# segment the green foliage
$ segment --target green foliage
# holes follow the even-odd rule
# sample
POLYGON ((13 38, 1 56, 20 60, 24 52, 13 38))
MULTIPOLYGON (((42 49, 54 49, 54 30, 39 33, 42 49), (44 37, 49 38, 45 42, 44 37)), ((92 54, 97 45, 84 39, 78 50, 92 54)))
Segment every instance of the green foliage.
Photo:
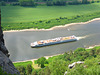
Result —
POLYGON ((74 53, 78 53, 82 51, 86 51, 85 50, 84 48, 77 48, 74 52, 74 53))
POLYGON ((42 66, 40 67, 42 68, 46 67, 43 65, 49 63, 47 62, 45 57, 42 57, 38 59, 37 62, 38 66, 42 66))
POLYGON ((49 66, 51 73, 50 75, 63 75, 66 70, 67 70, 67 66, 65 61, 61 60, 53 60, 49 65, 49 66))
POLYGON ((27 72, 27 75, 30 75, 32 71, 32 65, 30 64, 28 64, 26 68, 27 72))
POLYGON ((53 5, 60 6, 65 6, 66 4, 66 2, 61 0, 53 2, 53 5))
POLYGON ((78 0, 73 0, 72 2, 68 2, 69 5, 77 5, 82 4, 82 2, 78 0))
POLYGON ((0 6, 6 6, 6 3, 3 1, 1 1, 0 4, 0 6))
POLYGON ((100 73, 99 69, 100 71, 100 46, 97 47, 95 47, 91 49, 77 48, 74 52, 72 51, 66 52, 63 54, 51 57, 47 59, 43 57, 42 57, 35 61, 35 63, 38 63, 41 67, 41 69, 35 70, 36 69, 31 69, 31 65, 25 65, 29 68, 27 69, 24 67, 26 66, 19 66, 18 70, 19 70, 22 75, 25 75, 27 72, 28 70, 30 74, 33 75, 64 75, 65 71, 69 72, 68 73, 67 75, 99 75, 100 73), (68 65, 74 62, 80 61, 80 60, 84 62, 84 64, 76 64, 76 66, 74 68, 70 69, 69 70, 68 65), (49 64, 46 66, 44 66, 46 64, 49 64), (43 65, 43 66, 41 66, 42 63, 43 65))
POLYGON ((84 22, 95 18, 100 17, 100 11, 99 7, 100 5, 98 2, 97 4, 95 3, 93 4, 86 5, 82 5, 76 6, 77 5, 69 6, 56 6, 48 7, 44 6, 40 7, 42 6, 35 8, 31 8, 27 7, 27 8, 15 6, 14 7, 12 6, 7 7, 9 6, 2 7, 4 6, 1 7, 2 13, 2 17, 1 15, 2 21, 1 23, 3 30, 15 30, 28 29, 33 28, 44 29, 42 28, 46 29, 51 28, 51 27, 61 25, 78 22, 84 22), (4 11, 6 10, 9 12, 4 11), (51 15, 48 15, 49 14, 51 15))
POLYGON ((45 68, 45 75, 50 75, 51 73, 51 72, 48 66, 45 68))
POLYGON ((76 65, 75 68, 74 68, 70 70, 68 70, 68 74, 66 75, 99 75, 100 73, 99 68, 100 70, 100 65, 98 63, 100 60, 100 59, 96 58, 91 58, 93 59, 88 59, 84 62, 86 63, 82 65, 80 64, 81 65, 76 65))
POLYGON ((48 6, 53 6, 53 2, 51 1, 47 1, 46 4, 48 6))
POLYGON ((32 67, 32 62, 30 61, 26 62, 22 62, 14 63, 15 66, 20 73, 22 75, 31 75, 32 71, 33 70, 34 70, 32 67))
POLYGON ((93 49, 90 51, 90 56, 94 56, 96 51, 97 50, 93 49))
POLYGON ((38 72, 38 75, 51 75, 51 73, 49 67, 48 66, 44 68, 38 72))
POLYGON ((29 61, 25 62, 20 62, 14 63, 14 65, 15 67, 20 66, 28 67, 26 66, 29 64, 33 65, 32 64, 32 61, 29 61))
POLYGON ((19 0, 20 4, 20 6, 35 6, 35 4, 33 0, 19 0))
POLYGON ((87 0, 82 0, 82 3, 85 4, 89 4, 89 1, 87 0))
POLYGON ((0 1, 9 2, 18 2, 18 0, 0 0, 0 1))
POLYGON ((35 70, 34 70, 31 75, 37 75, 37 71, 35 70))
MULTIPOLYGON (((61 6, 65 6, 66 4, 71 5, 76 5, 83 4, 96 3, 96 2, 99 3, 100 1, 100 0, 1 0, 2 3, 2 1, 6 2, 6 5, 13 5, 14 6, 19 5, 20 2, 21 6, 33 6, 32 3, 28 3, 31 1, 33 1, 37 4, 34 5, 43 6, 47 6, 45 5, 50 6, 54 6, 52 5, 61 6), (22 2, 24 3, 21 3, 22 2)), ((33 4, 34 4, 34 3, 33 2, 33 4)))
POLYGON ((8 74, 1 69, 1 66, 0 69, 0 75, 10 75, 12 74, 8 74))
POLYGON ((21 75, 26 75, 26 68, 23 66, 18 66, 16 67, 18 71, 19 71, 21 75))

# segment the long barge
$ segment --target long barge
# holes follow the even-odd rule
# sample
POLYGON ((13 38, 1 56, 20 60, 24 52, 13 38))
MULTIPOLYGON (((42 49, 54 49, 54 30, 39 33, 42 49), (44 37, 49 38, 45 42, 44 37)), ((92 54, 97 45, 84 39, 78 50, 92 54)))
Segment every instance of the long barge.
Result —
POLYGON ((32 49, 33 48, 37 47, 41 47, 46 46, 53 45, 57 44, 70 42, 77 41, 77 37, 73 35, 74 36, 63 37, 59 37, 52 39, 44 40, 36 41, 32 43, 31 44, 32 49))

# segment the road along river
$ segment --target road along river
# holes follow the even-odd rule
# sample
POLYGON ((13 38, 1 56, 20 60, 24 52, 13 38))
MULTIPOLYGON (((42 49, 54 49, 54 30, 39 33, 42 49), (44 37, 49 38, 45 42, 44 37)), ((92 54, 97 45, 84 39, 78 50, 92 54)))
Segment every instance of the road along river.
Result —
POLYGON ((99 45, 100 43, 100 20, 96 20, 86 24, 78 24, 70 26, 65 27, 55 28, 54 30, 40 31, 36 30, 38 31, 29 31, 13 32, 5 32, 4 35, 5 42, 6 46, 8 49, 11 55, 10 58, 13 62, 20 61, 22 61, 32 59, 38 58, 44 56, 48 56, 62 53, 72 50, 74 50, 80 47, 86 47, 95 45, 99 45), (42 40, 50 39, 58 37, 70 36, 73 35, 77 36, 80 40, 76 41, 77 42, 66 43, 55 45, 49 46, 38 48, 31 48, 30 45, 31 42, 42 40))

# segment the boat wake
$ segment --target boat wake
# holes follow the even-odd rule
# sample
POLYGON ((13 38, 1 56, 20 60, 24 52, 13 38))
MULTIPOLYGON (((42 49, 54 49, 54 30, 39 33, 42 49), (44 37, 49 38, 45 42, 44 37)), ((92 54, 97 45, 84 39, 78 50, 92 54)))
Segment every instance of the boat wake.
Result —
POLYGON ((77 37, 77 41, 78 40, 84 39, 90 36, 88 35, 85 36, 77 37))

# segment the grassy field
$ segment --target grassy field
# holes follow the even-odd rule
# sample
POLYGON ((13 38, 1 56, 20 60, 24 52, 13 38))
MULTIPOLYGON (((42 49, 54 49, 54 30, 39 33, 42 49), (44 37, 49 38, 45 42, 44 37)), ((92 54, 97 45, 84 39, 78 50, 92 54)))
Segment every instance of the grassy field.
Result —
MULTIPOLYGON (((75 17, 78 15, 88 15, 86 14, 90 15, 91 13, 94 14, 96 12, 100 12, 100 3, 92 3, 94 4, 80 5, 75 5, 59 6, 39 6, 35 8, 28 7, 12 6, 2 6, 1 9, 2 13, 1 11, 2 17, 1 15, 2 21, 1 19, 3 30, 8 30, 15 29, 13 30, 32 28, 44 28, 46 29, 52 27, 56 25, 69 23, 74 22, 76 21, 67 20, 69 21, 65 22, 62 21, 65 21, 61 19, 59 22, 61 23, 57 23, 58 21, 58 20, 56 21, 57 18, 66 17, 68 17, 64 19, 75 17), (53 21, 52 22, 52 23, 49 22, 53 21)), ((88 18, 88 20, 91 19, 93 18, 88 18)), ((94 18, 97 16, 93 17, 94 18)), ((82 17, 81 20, 82 22, 82 17)))
POLYGON ((29 64, 33 65, 32 64, 32 61, 29 61, 25 62, 20 62, 14 63, 14 65, 15 67, 20 66, 24 66, 25 67, 29 64))

